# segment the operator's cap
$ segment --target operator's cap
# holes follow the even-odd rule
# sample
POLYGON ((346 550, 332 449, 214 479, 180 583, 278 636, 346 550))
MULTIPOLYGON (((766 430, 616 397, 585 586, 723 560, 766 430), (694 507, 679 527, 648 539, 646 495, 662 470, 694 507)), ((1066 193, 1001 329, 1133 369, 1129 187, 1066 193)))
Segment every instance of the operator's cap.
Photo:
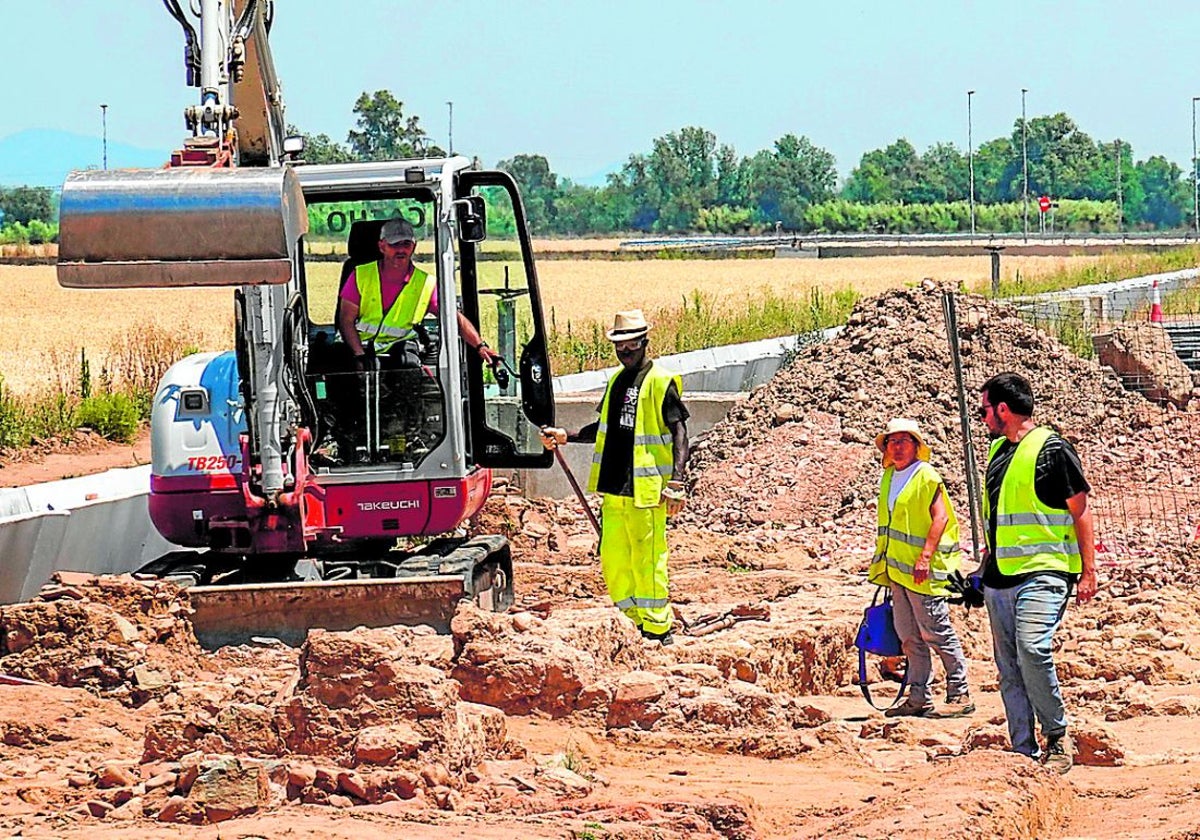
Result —
POLYGON ((641 309, 626 310, 615 313, 613 329, 605 333, 610 341, 617 342, 640 338, 646 336, 650 328, 641 309))
POLYGON ((916 460, 929 462, 931 455, 931 451, 921 433, 919 424, 916 420, 907 418, 893 418, 888 423, 884 431, 876 436, 875 445, 883 454, 884 468, 891 465, 886 446, 888 436, 899 433, 906 433, 913 437, 917 445, 916 460))
POLYGON ((403 242, 417 242, 413 227, 406 219, 396 217, 388 220, 381 226, 380 235, 380 240, 393 245, 403 242))

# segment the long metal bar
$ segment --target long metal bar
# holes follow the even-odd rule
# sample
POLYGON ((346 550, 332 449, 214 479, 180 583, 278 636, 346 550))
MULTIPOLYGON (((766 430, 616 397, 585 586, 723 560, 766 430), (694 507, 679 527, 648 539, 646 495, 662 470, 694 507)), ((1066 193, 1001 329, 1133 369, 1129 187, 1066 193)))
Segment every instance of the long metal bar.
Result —
POLYGON ((589 504, 584 493, 567 464, 560 448, 556 445, 553 450, 557 460, 582 507, 589 521, 593 527, 598 537, 601 536, 601 525, 589 504))
POLYGON ((943 306, 950 352, 954 370, 964 453, 964 467, 971 527, 973 559, 978 567, 980 560, 980 522, 981 518, 980 493, 978 482, 978 472, 971 440, 969 416, 964 385, 956 315, 956 297, 954 292, 943 292, 943 306))

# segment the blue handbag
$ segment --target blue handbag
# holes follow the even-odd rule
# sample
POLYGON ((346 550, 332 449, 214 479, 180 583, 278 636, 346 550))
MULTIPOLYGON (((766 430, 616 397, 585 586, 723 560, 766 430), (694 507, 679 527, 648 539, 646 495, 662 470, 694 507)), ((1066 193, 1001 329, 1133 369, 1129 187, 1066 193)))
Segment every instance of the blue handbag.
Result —
MULTIPOLYGON (((865 608, 855 641, 859 654, 858 682, 865 699, 873 708, 880 709, 873 702, 867 685, 866 658, 868 653, 879 656, 889 657, 900 656, 903 652, 902 645, 894 626, 892 598, 890 588, 878 586, 870 604, 865 608), (882 603, 879 602, 880 590, 884 593, 882 603)), ((895 699, 891 705, 895 706, 900 700, 907 685, 908 671, 906 667, 904 678, 901 682, 895 699)))

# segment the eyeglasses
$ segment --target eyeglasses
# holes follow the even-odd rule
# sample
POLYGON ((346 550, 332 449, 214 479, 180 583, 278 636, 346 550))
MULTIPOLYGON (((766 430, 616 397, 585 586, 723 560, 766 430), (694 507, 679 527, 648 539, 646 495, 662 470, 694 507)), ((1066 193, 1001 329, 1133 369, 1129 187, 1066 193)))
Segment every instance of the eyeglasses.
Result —
POLYGON ((995 407, 990 404, 983 404, 978 410, 978 418, 981 420, 985 420, 987 416, 989 409, 993 409, 995 407))
POLYGON ((635 340, 614 343, 614 348, 615 352, 630 352, 635 351, 643 347, 645 343, 645 339, 637 339, 635 340))
POLYGON ((885 445, 891 446, 894 445, 909 444, 916 445, 915 439, 909 435, 905 434, 906 435, 896 435, 890 436, 885 439, 885 445))

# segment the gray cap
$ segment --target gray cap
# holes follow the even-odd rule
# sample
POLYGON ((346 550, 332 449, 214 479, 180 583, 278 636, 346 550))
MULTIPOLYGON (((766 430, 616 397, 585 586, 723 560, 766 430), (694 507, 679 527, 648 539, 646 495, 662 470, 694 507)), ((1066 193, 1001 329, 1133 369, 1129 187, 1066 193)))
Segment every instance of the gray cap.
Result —
POLYGON ((416 242, 416 237, 412 225, 406 220, 402 218, 391 218, 381 226, 380 240, 393 245, 403 242, 416 242))

